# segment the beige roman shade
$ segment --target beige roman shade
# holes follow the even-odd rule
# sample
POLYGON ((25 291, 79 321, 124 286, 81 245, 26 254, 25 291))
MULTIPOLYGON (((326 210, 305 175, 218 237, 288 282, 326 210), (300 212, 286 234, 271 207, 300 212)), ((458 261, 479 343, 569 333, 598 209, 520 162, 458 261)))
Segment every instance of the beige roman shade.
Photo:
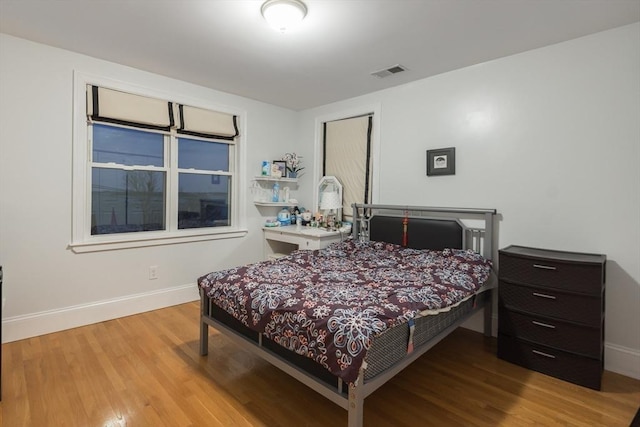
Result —
POLYGON ((173 107, 172 103, 167 101, 128 93, 96 86, 87 85, 87 115, 93 121, 121 124, 153 129, 168 130, 174 126, 173 107))
POLYGON ((187 134, 197 136, 231 140, 238 136, 238 132, 236 116, 229 114, 188 106, 180 104, 179 109, 180 124, 178 128, 178 133, 187 134))
POLYGON ((237 117, 230 114, 179 104, 168 101, 96 86, 87 85, 87 115, 91 121, 112 123, 144 128, 168 131, 175 127, 178 133, 202 137, 229 140, 233 140, 238 136, 237 117))
POLYGON ((343 186, 343 216, 345 220, 352 220, 352 203, 368 203, 371 199, 371 184, 372 164, 370 144, 371 136, 371 115, 364 116, 334 121, 325 123, 324 154, 324 176, 335 176, 343 186))

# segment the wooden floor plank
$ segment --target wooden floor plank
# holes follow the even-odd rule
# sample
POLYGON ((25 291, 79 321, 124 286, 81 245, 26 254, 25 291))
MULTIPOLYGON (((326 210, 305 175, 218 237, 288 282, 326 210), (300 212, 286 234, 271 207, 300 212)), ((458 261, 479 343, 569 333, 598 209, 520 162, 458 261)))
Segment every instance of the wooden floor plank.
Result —
MULTIPOLYGON (((3 345, 3 400, 0 406, 0 425, 20 427, 74 426, 225 427, 282 427, 347 426, 347 412, 252 354, 242 350, 214 329, 210 329, 209 356, 199 357, 199 303, 190 303, 3 345)), ((495 340, 464 329, 459 329, 366 399, 364 418, 367 427, 388 426, 587 426, 628 427, 640 404, 640 381, 605 371, 602 392, 594 391, 528 370, 497 359, 495 340)))

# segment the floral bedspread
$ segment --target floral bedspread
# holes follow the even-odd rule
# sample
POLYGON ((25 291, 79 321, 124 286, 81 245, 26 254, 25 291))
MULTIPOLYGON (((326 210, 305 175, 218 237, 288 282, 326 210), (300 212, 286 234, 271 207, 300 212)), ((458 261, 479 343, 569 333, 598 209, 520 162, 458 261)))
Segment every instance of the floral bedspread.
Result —
POLYGON ((354 382, 357 378, 365 356, 375 337, 394 325, 409 321, 425 310, 438 310, 455 304, 474 293, 490 276, 491 262, 471 251, 447 249, 442 251, 416 250, 380 242, 361 242, 351 240, 333 244, 322 250, 309 251, 301 250, 274 261, 266 261, 212 273, 198 279, 198 284, 215 303, 245 325, 292 351, 312 359, 347 382, 354 382))

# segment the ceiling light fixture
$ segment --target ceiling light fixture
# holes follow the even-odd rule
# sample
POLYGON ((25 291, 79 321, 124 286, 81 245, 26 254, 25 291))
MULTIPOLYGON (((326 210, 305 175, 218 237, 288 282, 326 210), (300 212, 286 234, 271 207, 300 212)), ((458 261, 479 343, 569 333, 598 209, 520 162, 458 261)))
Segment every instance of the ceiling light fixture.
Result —
POLYGON ((267 23, 278 31, 285 32, 291 29, 300 23, 307 14, 307 9, 304 3, 299 0, 268 0, 262 5, 261 12, 267 23))

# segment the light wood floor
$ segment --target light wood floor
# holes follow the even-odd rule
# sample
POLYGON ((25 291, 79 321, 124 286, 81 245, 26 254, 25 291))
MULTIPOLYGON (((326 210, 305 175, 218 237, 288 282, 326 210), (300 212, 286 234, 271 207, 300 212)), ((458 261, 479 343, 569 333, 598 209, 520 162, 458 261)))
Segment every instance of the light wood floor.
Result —
MULTIPOLYGON (((270 426, 346 426, 346 412, 282 372, 236 346, 211 328, 209 357, 198 356, 198 302, 169 308, 3 345, 3 400, 0 406, 0 424, 8 427, 31 426, 102 426, 106 427, 137 426, 270 426)), ((366 426, 615 426, 628 426, 640 404, 640 381, 605 371, 602 392, 597 392, 530 371, 497 359, 495 355, 496 339, 486 339, 480 334, 459 328, 424 356, 365 400, 364 420, 366 426)))

